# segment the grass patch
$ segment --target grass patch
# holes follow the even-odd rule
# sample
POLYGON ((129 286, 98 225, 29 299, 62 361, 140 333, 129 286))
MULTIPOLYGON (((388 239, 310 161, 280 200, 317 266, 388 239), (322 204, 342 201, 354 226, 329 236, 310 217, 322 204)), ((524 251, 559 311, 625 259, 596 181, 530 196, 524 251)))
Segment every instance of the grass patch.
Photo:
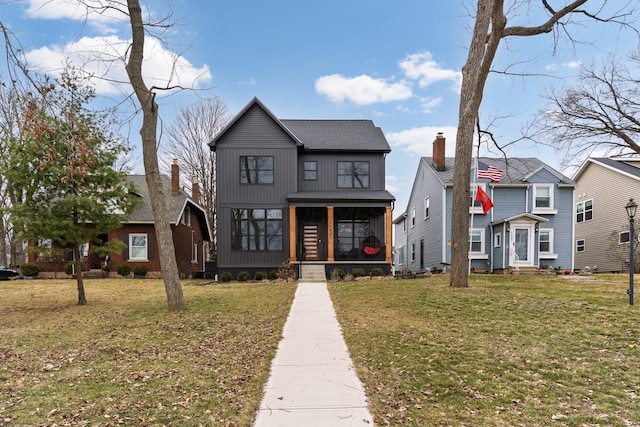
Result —
POLYGON ((448 287, 448 275, 435 275, 426 279, 330 283, 331 296, 358 374, 365 386, 376 425, 411 426, 547 426, 640 426, 640 308, 628 306, 628 276, 601 276, 576 280, 559 277, 528 276, 471 275, 469 288, 459 289, 448 287))
POLYGON ((0 425, 194 425, 248 426, 253 422, 287 314, 295 293, 295 285, 277 284, 232 284, 196 287, 197 281, 184 281, 183 286, 187 310, 180 313, 168 313, 164 286, 160 280, 84 280, 89 306, 76 306, 77 291, 73 280, 39 280, 0 282, 0 425))

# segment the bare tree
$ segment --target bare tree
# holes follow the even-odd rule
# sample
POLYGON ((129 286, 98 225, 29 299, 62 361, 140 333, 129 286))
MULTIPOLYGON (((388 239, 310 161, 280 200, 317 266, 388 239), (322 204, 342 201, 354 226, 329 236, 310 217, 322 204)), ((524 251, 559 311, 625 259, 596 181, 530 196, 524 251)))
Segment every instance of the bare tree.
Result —
POLYGON ((164 151, 178 161, 181 173, 192 179, 196 179, 201 187, 199 203, 206 209, 209 223, 214 226, 212 233, 212 243, 209 247, 209 259, 217 259, 215 220, 216 212, 215 208, 216 190, 216 160, 215 153, 210 148, 208 144, 230 119, 227 103, 217 97, 202 100, 179 111, 168 131, 168 143, 164 151))
POLYGON ((158 106, 155 100, 155 88, 147 86, 142 75, 142 69, 145 38, 145 27, 142 17, 142 11, 138 0, 127 0, 127 5, 132 33, 132 41, 126 68, 127 74, 143 113, 143 122, 140 131, 146 180, 153 212, 156 235, 166 294, 170 311, 179 311, 184 310, 185 306, 175 254, 173 239, 166 204, 166 199, 158 163, 157 140, 158 106))
POLYGON ((618 5, 616 10, 607 16, 603 16, 607 4, 613 3, 606 0, 592 0, 558 1, 560 6, 552 6, 549 0, 532 1, 528 0, 513 0, 506 7, 503 0, 477 0, 475 15, 475 22, 466 62, 462 69, 462 79, 454 169, 454 185, 452 209, 452 236, 450 285, 454 287, 468 287, 469 219, 469 177, 472 165, 473 135, 486 82, 501 41, 513 37, 528 37, 557 31, 556 36, 563 33, 571 38, 570 26, 581 18, 605 22, 616 22, 622 25, 634 9, 631 1, 618 5), (533 21, 537 15, 542 17, 539 25, 524 26, 518 25, 508 26, 507 12, 516 11, 523 7, 527 7, 529 12, 528 16, 533 21))
POLYGON ((632 67, 640 64, 640 56, 638 52, 631 55, 631 63, 627 64, 617 59, 614 53, 598 65, 593 63, 582 68, 576 84, 549 91, 546 96, 553 106, 538 114, 536 132, 532 137, 536 142, 550 145, 565 154, 565 162, 578 158, 582 158, 596 150, 615 155, 640 154, 640 69, 632 67))

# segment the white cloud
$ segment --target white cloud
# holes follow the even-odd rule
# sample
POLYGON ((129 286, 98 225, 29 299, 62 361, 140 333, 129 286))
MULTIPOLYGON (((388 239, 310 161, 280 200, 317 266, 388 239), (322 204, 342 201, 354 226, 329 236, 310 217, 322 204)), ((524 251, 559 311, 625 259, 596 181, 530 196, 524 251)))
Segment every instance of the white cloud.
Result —
POLYGON ((346 100, 358 105, 368 105, 376 103, 405 100, 412 96, 411 88, 404 82, 396 83, 390 82, 384 79, 375 79, 369 76, 365 75, 349 78, 339 74, 334 74, 317 78, 315 84, 316 93, 327 96, 332 102, 342 102, 346 100))
MULTIPOLYGON (((28 6, 25 11, 25 15, 29 18, 34 19, 43 19, 54 20, 67 19, 75 21, 85 21, 90 25, 102 33, 113 33, 117 30, 113 26, 128 22, 126 15, 118 9, 125 7, 111 0, 88 0, 85 4, 76 0, 26 0, 28 6)), ((146 10, 143 6, 143 13, 146 14, 146 10)))
MULTIPOLYGON (((127 52, 130 44, 130 40, 123 40, 116 36, 106 36, 104 37, 84 37, 77 41, 64 45, 54 45, 33 50, 26 53, 26 57, 30 66, 35 68, 42 72, 58 76, 66 61, 70 61, 88 75, 96 76, 93 81, 99 94, 111 94, 130 91, 127 75, 124 66, 127 52)), ((212 77, 208 66, 195 67, 184 57, 165 49, 156 38, 146 38, 145 45, 143 75, 148 86, 154 86, 162 88, 176 86, 193 88, 202 87, 210 81, 212 77)))
POLYGON ((455 141, 457 128, 448 126, 442 127, 424 127, 414 128, 398 132, 391 132, 386 134, 386 138, 392 146, 417 155, 421 156, 432 157, 432 144, 435 139, 438 132, 442 132, 446 139, 445 155, 448 157, 453 157, 455 153, 455 141))
POLYGON ((257 82, 255 78, 252 77, 248 79, 238 82, 239 85, 248 86, 256 86, 257 82))
POLYGON ((455 70, 442 68, 433 58, 431 52, 421 52, 409 55, 403 60, 398 63, 400 67, 408 78, 419 80, 418 81, 419 86, 423 88, 437 82, 449 80, 453 82, 455 90, 458 91, 461 84, 462 76, 461 72, 455 70))
POLYGON ((563 67, 572 68, 578 68, 582 67, 583 64, 582 61, 578 60, 574 61, 567 62, 562 64, 563 67))
POLYGON ((442 97, 433 98, 429 97, 428 97, 421 100, 422 102, 421 107, 422 105, 422 110, 423 112, 428 114, 433 112, 434 108, 438 106, 442 103, 442 97))

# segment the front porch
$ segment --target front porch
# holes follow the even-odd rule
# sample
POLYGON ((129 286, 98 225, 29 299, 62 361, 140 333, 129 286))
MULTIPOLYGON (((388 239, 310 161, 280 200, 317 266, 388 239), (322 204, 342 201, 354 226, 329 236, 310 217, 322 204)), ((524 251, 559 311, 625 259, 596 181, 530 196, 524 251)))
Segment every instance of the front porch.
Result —
POLYGON ((355 263, 369 263, 386 265, 385 271, 392 262, 392 245, 391 240, 392 218, 391 206, 375 207, 304 207, 290 206, 290 261, 294 263, 301 262, 321 262, 351 265, 355 263))

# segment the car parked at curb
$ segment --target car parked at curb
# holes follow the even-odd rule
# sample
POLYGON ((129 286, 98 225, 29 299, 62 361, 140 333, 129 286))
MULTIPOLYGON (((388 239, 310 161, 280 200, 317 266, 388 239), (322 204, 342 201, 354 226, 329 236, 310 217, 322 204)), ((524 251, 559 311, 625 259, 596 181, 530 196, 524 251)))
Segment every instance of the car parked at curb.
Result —
POLYGON ((7 268, 6 266, 0 265, 0 280, 9 280, 13 278, 21 276, 20 275, 20 273, 12 269, 7 268))

